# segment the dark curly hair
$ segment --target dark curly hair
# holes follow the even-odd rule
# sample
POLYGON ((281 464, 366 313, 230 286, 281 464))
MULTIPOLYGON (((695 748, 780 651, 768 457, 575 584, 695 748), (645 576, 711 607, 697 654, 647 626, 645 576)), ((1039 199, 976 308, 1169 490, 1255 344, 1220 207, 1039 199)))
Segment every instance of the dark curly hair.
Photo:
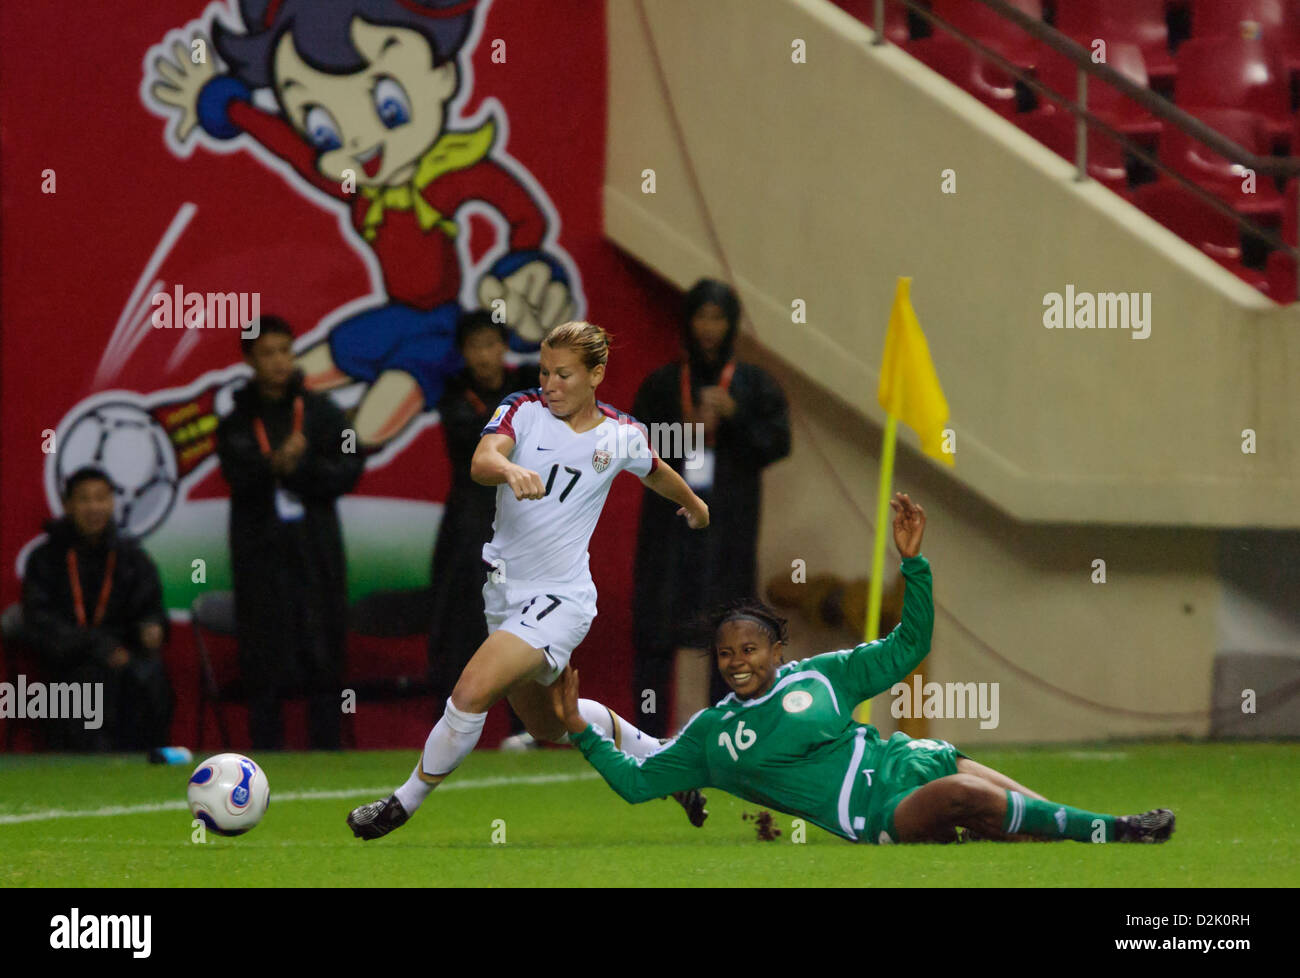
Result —
POLYGON ((352 74, 369 66, 352 42, 350 29, 353 19, 360 18, 370 25, 399 27, 418 31, 428 41, 436 65, 455 58, 472 28, 476 3, 472 0, 238 0, 245 31, 232 30, 219 21, 213 23, 213 43, 229 67, 230 74, 255 90, 272 85, 274 52, 283 33, 290 32, 298 55, 316 70, 333 74, 352 74))
POLYGON ((708 615, 708 623, 710 631, 709 648, 710 653, 716 654, 716 637, 718 630, 724 623, 737 618, 748 616, 758 619, 764 626, 772 644, 788 642, 788 621, 759 599, 755 598, 742 598, 720 606, 708 615))

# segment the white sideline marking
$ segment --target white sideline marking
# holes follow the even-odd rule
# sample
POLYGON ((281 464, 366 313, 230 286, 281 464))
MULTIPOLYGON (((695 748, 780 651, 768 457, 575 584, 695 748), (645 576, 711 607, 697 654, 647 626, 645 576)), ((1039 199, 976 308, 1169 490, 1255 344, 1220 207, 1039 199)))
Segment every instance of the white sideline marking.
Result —
MULTIPOLYGON (((180 800, 124 806, 107 806, 95 809, 77 810, 54 809, 40 812, 0 815, 0 825, 65 818, 118 816, 188 809, 187 802, 180 800)), ((595 771, 577 774, 553 774, 511 777, 503 776, 449 782, 437 788, 438 792, 517 785, 532 785, 571 782, 596 779, 600 777, 595 771)), ((322 790, 276 793, 272 794, 272 804, 290 801, 339 799, 369 795, 385 797, 393 792, 391 787, 322 790)))

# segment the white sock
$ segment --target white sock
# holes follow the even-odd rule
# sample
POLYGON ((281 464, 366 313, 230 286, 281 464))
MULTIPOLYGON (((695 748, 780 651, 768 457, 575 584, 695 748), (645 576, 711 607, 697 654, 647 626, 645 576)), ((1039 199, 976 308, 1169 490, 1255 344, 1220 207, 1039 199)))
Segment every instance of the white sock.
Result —
POLYGON ((643 759, 661 748, 659 740, 640 730, 599 702, 588 699, 579 699, 578 706, 581 716, 596 729, 598 733, 613 740, 616 748, 638 759, 643 759))
POLYGON ((445 776, 451 773, 475 747, 481 735, 487 713, 470 713, 457 709, 449 698, 442 716, 427 738, 421 759, 408 779, 395 793, 403 808, 410 814, 414 813, 436 786, 420 779, 421 768, 426 775, 445 776))

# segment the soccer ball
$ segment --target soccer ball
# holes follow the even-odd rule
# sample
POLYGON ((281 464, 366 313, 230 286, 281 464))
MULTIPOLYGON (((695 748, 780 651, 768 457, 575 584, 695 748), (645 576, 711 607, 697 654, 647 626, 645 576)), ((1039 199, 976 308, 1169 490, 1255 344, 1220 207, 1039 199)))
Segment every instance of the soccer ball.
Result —
POLYGON ((237 836, 256 826, 267 810, 270 802, 269 783, 264 771, 248 757, 233 753, 223 753, 207 759, 198 766, 189 779, 187 793, 188 805, 195 818, 204 823, 207 828, 223 836, 237 836))
POLYGON ((116 521, 119 529, 135 537, 144 536, 162 522, 170 510, 177 494, 178 473, 175 452, 165 430, 143 407, 124 401, 101 404, 81 414, 69 424, 61 436, 54 464, 56 484, 61 487, 69 476, 82 466, 93 465, 105 471, 114 490, 116 521))

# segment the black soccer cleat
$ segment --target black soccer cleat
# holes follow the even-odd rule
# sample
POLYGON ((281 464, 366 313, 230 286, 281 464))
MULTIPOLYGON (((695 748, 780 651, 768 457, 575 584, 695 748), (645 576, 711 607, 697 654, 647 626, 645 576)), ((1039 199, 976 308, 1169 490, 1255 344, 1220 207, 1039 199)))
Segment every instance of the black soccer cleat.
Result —
POLYGON ((366 840, 378 839, 406 823, 410 816, 394 794, 387 799, 382 799, 353 809, 347 817, 347 823, 356 837, 366 840))
MULTIPOLYGON (((707 798, 698 788, 674 793, 670 797, 683 807, 691 824, 695 827, 700 828, 709 815, 706 808, 707 798)), ((659 747, 665 746, 672 742, 672 738, 658 738, 659 747)))
POLYGON ((1121 842, 1152 843, 1162 843, 1169 839, 1175 829, 1175 817, 1173 812, 1167 809, 1155 809, 1139 815, 1120 816, 1116 820, 1116 841, 1121 842))
POLYGON ((698 788, 674 793, 670 796, 683 807, 691 824, 695 827, 701 828, 708 816, 708 812, 706 808, 707 798, 698 788))

